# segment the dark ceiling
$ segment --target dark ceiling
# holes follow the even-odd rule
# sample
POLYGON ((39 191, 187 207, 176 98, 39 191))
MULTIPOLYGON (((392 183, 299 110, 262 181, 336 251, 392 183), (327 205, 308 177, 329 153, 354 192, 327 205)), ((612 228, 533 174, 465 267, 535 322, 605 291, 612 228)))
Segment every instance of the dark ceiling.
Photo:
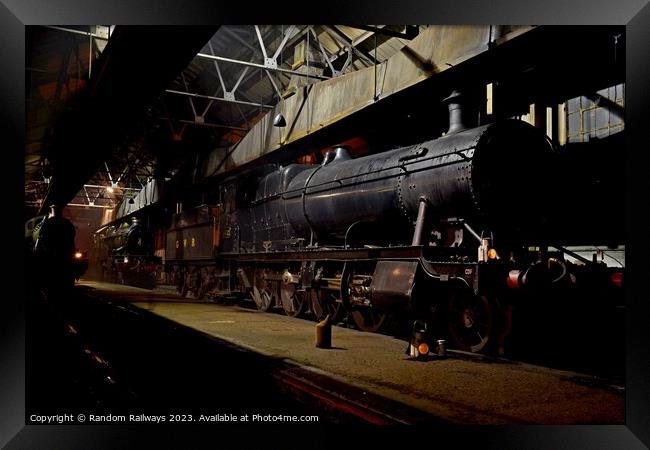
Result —
POLYGON ((94 26, 27 27, 27 137, 25 161, 26 203, 31 213, 51 202, 113 208, 126 197, 132 197, 152 178, 171 179, 203 153, 218 147, 227 147, 240 140, 267 110, 302 85, 385 61, 417 34, 420 28, 412 26, 313 26, 299 25, 196 27, 141 27, 92 25, 94 26), (273 57, 277 68, 264 62, 273 57))

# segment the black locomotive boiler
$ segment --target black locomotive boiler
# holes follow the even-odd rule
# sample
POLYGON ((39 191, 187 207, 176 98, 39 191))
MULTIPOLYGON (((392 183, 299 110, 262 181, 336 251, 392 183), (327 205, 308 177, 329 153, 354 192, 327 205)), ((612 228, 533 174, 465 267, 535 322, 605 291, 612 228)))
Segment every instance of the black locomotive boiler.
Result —
POLYGON ((551 192, 555 150, 542 131, 520 120, 506 120, 469 129, 462 125, 460 108, 454 95, 449 99, 450 127, 445 136, 419 144, 354 159, 345 147, 334 147, 319 165, 260 166, 255 173, 242 174, 222 181, 216 206, 204 206, 177 216, 167 238, 166 259, 181 292, 193 291, 198 295, 240 292, 251 296, 260 310, 281 306, 289 316, 296 316, 308 308, 320 319, 329 313, 335 320, 347 311, 359 329, 377 332, 392 313, 440 323, 456 348, 480 352, 498 344, 503 348, 504 325, 498 330, 497 312, 506 300, 532 286, 575 284, 577 279, 571 266, 542 239, 546 228, 552 227, 555 192, 551 192))

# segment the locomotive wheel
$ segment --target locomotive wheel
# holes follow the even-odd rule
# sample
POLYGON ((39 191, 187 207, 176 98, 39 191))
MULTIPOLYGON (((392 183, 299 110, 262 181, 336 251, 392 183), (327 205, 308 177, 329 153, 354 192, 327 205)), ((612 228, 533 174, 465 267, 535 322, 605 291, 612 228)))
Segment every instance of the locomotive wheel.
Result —
POLYGON ((336 297, 331 291, 322 289, 313 289, 310 291, 311 309, 315 316, 317 321, 322 321, 328 314, 333 323, 339 323, 343 317, 344 310, 342 303, 338 302, 336 297))
POLYGON ((256 305, 258 310, 265 312, 269 309, 272 303, 272 297, 269 291, 266 289, 259 290, 255 285, 252 290, 252 297, 256 305))
POLYGON ((287 316, 296 317, 303 311, 306 302, 305 300, 306 296, 304 291, 298 291, 293 283, 285 284, 283 283, 280 289, 280 293, 282 306, 287 316))
POLYGON ((271 283, 265 278, 265 274, 263 270, 255 270, 254 283, 251 293, 251 295, 256 305, 258 310, 265 312, 272 306, 274 299, 271 283))
POLYGON ((179 296, 183 298, 187 295, 188 291, 188 285, 186 282, 185 277, 186 276, 182 275, 179 280, 179 284, 177 284, 177 291, 179 296))
POLYGON ((454 347, 460 350, 477 353, 487 351, 496 340, 493 309, 489 300, 485 295, 477 296, 466 289, 456 289, 452 292, 449 304, 448 330, 454 347))
POLYGON ((372 332, 376 332, 380 330, 386 321, 387 315, 386 313, 379 312, 375 309, 371 307, 362 307, 351 312, 351 316, 355 324, 361 331, 372 332))
POLYGON ((191 294, 193 299, 197 299, 199 294, 201 282, 202 282, 200 274, 200 269, 195 266, 190 266, 190 268, 186 279, 186 283, 187 289, 191 294))

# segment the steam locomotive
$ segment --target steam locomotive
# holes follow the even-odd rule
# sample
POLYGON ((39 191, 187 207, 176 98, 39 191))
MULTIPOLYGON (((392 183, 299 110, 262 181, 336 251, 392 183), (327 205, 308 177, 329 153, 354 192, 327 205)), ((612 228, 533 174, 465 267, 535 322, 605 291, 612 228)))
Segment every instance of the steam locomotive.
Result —
POLYGON ((218 188, 219 197, 214 203, 176 214, 167 233, 165 255, 168 270, 180 293, 198 297, 238 293, 249 295, 262 312, 279 306, 291 317, 309 309, 319 320, 329 314, 336 322, 346 313, 360 330, 376 332, 395 314, 428 321, 447 335, 454 347, 474 352, 502 349, 509 329, 507 308, 520 297, 535 292, 550 296, 588 286, 608 291, 621 288, 622 274, 578 255, 579 264, 566 261, 567 249, 548 245, 557 230, 558 192, 552 181, 558 154, 544 133, 527 123, 510 119, 469 129, 464 126, 458 94, 448 97, 450 128, 441 138, 368 156, 352 158, 347 147, 338 146, 329 151, 320 165, 291 164, 284 166, 267 164, 222 181, 218 188))
POLYGON ((137 217, 133 217, 131 223, 125 222, 100 228, 93 236, 96 261, 98 268, 101 268, 101 279, 107 281, 147 288, 155 287, 158 270, 161 266, 161 258, 153 255, 151 231, 142 225, 137 217))
MULTIPOLYGON (((38 274, 35 285, 52 286, 54 282, 63 286, 71 286, 77 280, 85 274, 89 267, 88 253, 77 248, 69 252, 59 253, 62 248, 39 248, 39 243, 43 226, 48 217, 47 215, 38 215, 25 222, 25 232, 24 247, 27 267, 31 267, 34 272, 38 274)), ((50 236, 49 239, 65 242, 71 236, 50 236)), ((73 229, 72 223, 67 219, 62 219, 73 229)))

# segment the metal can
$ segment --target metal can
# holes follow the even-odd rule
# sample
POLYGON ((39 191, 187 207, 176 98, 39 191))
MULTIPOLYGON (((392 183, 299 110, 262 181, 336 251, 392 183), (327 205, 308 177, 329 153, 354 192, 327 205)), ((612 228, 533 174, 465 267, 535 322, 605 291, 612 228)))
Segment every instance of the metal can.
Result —
POLYGON ((446 345, 445 340, 437 340, 438 347, 437 348, 437 355, 442 357, 446 356, 446 345))

